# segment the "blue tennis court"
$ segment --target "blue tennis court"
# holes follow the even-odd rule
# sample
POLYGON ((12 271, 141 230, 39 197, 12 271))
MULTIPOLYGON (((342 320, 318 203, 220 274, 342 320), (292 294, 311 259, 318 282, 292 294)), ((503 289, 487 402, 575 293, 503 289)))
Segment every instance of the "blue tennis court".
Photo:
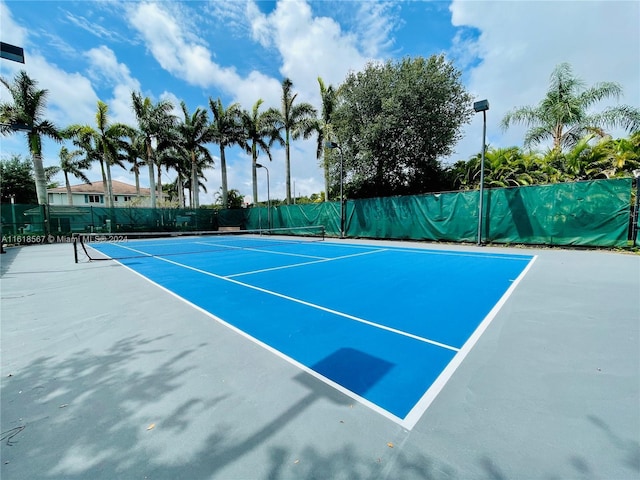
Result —
POLYGON ((461 252, 345 243, 338 241, 301 241, 288 237, 231 235, 134 240, 117 243, 90 243, 91 247, 196 307, 250 339, 408 429, 412 428, 460 363, 535 260, 535 256, 461 252))

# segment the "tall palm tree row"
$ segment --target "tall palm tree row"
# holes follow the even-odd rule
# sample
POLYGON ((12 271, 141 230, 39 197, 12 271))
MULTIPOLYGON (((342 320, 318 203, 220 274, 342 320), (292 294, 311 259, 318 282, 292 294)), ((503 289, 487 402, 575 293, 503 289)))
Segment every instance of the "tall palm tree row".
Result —
POLYGON ((225 108, 220 98, 215 101, 209 97, 209 104, 213 117, 210 128, 212 141, 219 145, 220 157, 221 179, 221 199, 223 207, 228 205, 228 196, 227 167, 225 153, 225 149, 230 146, 235 144, 248 151, 247 141, 245 137, 242 122, 242 111, 239 103, 234 103, 225 108))
POLYGON ((291 169, 290 165, 291 153, 291 140, 295 140, 301 137, 305 139, 309 138, 315 130, 317 132, 316 110, 310 103, 302 103, 294 104, 298 94, 292 92, 293 83, 289 78, 285 78, 282 83, 282 87, 281 108, 279 118, 277 119, 276 126, 281 132, 284 132, 286 188, 286 200, 287 204, 291 204, 291 169))
POLYGON ((44 118, 48 89, 37 89, 37 82, 31 79, 25 71, 20 71, 14 78, 12 82, 1 76, 0 81, 8 90, 13 102, 0 102, 0 133, 4 135, 13 134, 17 125, 26 132, 26 137, 33 164, 38 204, 47 204, 47 183, 42 158, 42 136, 47 137, 59 142, 63 140, 59 130, 52 122, 44 118))
MULTIPOLYGON (((143 162, 147 164, 152 207, 156 208, 158 195, 162 198, 162 168, 175 170, 177 195, 180 205, 185 205, 184 190, 189 189, 189 204, 197 209, 205 171, 213 166, 213 157, 207 147, 210 142, 219 145, 221 177, 221 204, 229 205, 226 148, 237 145, 251 155, 251 172, 254 203, 258 201, 256 165, 261 152, 271 160, 273 144, 278 143, 285 149, 286 203, 291 204, 291 147, 294 140, 317 134, 317 158, 323 167, 325 200, 329 199, 331 153, 325 149, 325 142, 332 139, 332 116, 339 98, 339 91, 318 78, 322 109, 320 115, 310 103, 300 103, 289 78, 282 80, 281 108, 262 111, 263 101, 258 100, 250 111, 243 111, 237 102, 225 107, 220 99, 209 98, 210 119, 206 108, 197 108, 192 114, 181 101, 182 116, 180 120, 173 114, 174 104, 165 100, 155 102, 138 92, 131 92, 131 104, 137 123, 136 128, 109 121, 109 108, 104 102, 98 101, 94 125, 73 125, 62 132, 44 118, 48 91, 42 89, 23 70, 11 81, 0 77, 0 82, 9 90, 11 101, 0 103, 0 134, 15 134, 16 126, 25 131, 34 168, 39 203, 47 204, 46 175, 42 160, 42 141, 45 136, 59 142, 67 135, 85 155, 81 160, 76 152, 65 151, 65 184, 69 174, 82 178, 73 172, 75 164, 81 173, 87 162, 98 162, 101 168, 107 206, 114 206, 110 168, 129 162, 136 179, 136 190, 140 189, 139 169, 143 162)), ((640 167, 640 109, 623 105, 607 108, 597 115, 589 112, 596 103, 607 98, 617 98, 621 93, 621 86, 608 81, 587 88, 582 80, 576 77, 568 64, 559 64, 553 72, 545 97, 537 106, 515 108, 501 120, 504 128, 520 123, 529 127, 523 142, 527 148, 549 140, 553 146, 543 154, 511 148, 486 150, 487 183, 491 186, 503 186, 620 176, 640 167), (624 128, 632 134, 629 138, 614 140, 607 136, 605 128, 624 128)), ((458 163, 448 172, 459 179, 454 183, 461 188, 473 188, 479 180, 479 155, 458 163)))

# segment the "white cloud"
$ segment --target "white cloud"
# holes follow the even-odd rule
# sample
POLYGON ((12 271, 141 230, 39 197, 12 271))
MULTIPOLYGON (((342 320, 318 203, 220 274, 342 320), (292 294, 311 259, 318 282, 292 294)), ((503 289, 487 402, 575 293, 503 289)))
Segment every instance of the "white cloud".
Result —
POLYGON ((358 30, 359 42, 365 55, 371 58, 377 57, 381 52, 389 50, 394 45, 393 32, 400 22, 395 12, 400 6, 395 2, 360 2, 358 10, 356 14, 356 25, 358 25, 358 30))
POLYGON ((247 108, 259 98, 263 98, 267 104, 277 104, 278 81, 254 70, 245 78, 239 75, 234 67, 223 67, 213 61, 211 52, 204 42, 186 30, 186 25, 179 22, 175 11, 169 11, 167 4, 144 3, 136 5, 131 14, 132 25, 141 33, 151 53, 162 67, 173 75, 186 81, 190 84, 206 88, 215 87, 220 89, 247 108))
POLYGON ((18 46, 24 47, 28 36, 27 29, 17 24, 14 20, 11 12, 5 2, 0 2, 0 17, 2 20, 2 41, 18 46))
POLYGON ((361 69, 370 58, 358 50, 358 36, 343 31, 336 21, 327 17, 315 17, 308 3, 303 0, 285 0, 278 3, 275 10, 268 15, 264 15, 256 8, 248 8, 254 38, 266 46, 274 46, 278 51, 282 59, 280 70, 283 76, 291 79, 297 91, 301 91, 301 99, 319 105, 319 95, 317 77, 321 76, 328 84, 337 84, 343 81, 349 71, 361 69))
MULTIPOLYGON (((480 56, 481 63, 471 70, 468 88, 478 98, 488 98, 491 106, 488 116, 488 140, 495 146, 522 145, 524 128, 518 126, 502 133, 499 124, 505 113, 515 107, 537 104, 545 94, 550 74, 558 63, 567 62, 571 64, 576 75, 581 77, 589 87, 600 81, 613 81, 622 84, 626 96, 620 102, 636 106, 640 106, 640 71, 636 60, 640 57, 640 36, 638 26, 640 15, 640 3, 620 1, 600 2, 472 2, 455 0, 450 7, 453 25, 476 27, 481 34, 475 42, 462 42, 468 48, 480 56)), ((457 149, 460 154, 453 159, 465 159, 481 150, 481 116, 477 115, 472 125, 465 130, 469 133, 457 149)))
POLYGON ((103 99, 108 105, 112 122, 118 122, 133 125, 136 123, 134 114, 131 107, 131 91, 141 91, 141 86, 139 81, 131 76, 129 68, 124 63, 119 63, 114 52, 109 48, 105 46, 101 46, 90 50, 84 53, 89 61, 88 75, 95 80, 94 81, 107 86, 113 90, 113 97, 109 99, 103 99))
POLYGON ((101 23, 91 21, 85 17, 66 11, 65 16, 70 23, 88 32, 105 41, 114 41, 126 43, 131 43, 131 40, 114 30, 109 28, 105 28, 101 23))

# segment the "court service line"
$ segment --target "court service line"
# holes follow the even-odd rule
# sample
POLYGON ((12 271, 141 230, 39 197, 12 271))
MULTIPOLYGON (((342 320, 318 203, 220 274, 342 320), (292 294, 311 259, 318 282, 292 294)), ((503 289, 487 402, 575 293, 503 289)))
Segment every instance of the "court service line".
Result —
MULTIPOLYGON (((377 249, 379 250, 374 250, 360 253, 330 258, 316 257, 322 259, 318 260, 283 266, 275 267, 228 275, 224 278, 233 278, 235 277, 260 273, 303 266, 319 263, 329 262, 339 260, 376 253, 382 252, 388 249, 377 249)), ((280 253, 278 252, 272 252, 275 253, 280 253)), ((261 252, 264 250, 260 250, 261 252)))
MULTIPOLYGON (((420 248, 400 247, 395 245, 390 247, 395 251, 398 251, 406 253, 417 253, 429 255, 458 256, 462 257, 483 258, 497 258, 505 260, 515 260, 528 262, 532 255, 524 254, 520 255, 497 252, 470 252, 451 250, 442 250, 426 248, 420 248)), ((327 247, 332 247, 353 248, 357 249, 366 248, 379 248, 371 245, 363 244, 342 244, 329 241, 322 243, 327 247)))
MULTIPOLYGON (((200 269, 164 258, 156 256, 150 256, 153 258, 165 262, 215 278, 268 294, 316 309, 383 330, 446 349, 452 351, 457 352, 461 349, 440 342, 416 335, 357 317, 346 313, 337 311, 329 308, 269 290, 233 279, 222 276, 200 269)), ((142 254, 146 253, 123 245, 116 245, 122 248, 142 254)))
POLYGON ((260 248, 254 248, 231 245, 220 244, 208 242, 194 242, 201 245, 214 246, 218 246, 226 248, 232 250, 242 250, 253 251, 276 254, 280 255, 301 257, 305 258, 322 259, 326 259, 326 257, 317 256, 300 254, 281 252, 260 248))

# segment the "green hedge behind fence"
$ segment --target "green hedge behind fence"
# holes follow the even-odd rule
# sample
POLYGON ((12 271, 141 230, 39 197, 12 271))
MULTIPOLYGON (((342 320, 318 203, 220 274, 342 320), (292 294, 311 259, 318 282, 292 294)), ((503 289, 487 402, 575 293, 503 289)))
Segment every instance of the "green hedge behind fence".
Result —
MULTIPOLYGON (((627 246, 630 226, 632 178, 617 179, 486 190, 482 238, 484 242, 612 247, 627 246)), ((247 229, 324 225, 329 236, 340 235, 340 204, 336 202, 271 207, 270 212, 264 207, 237 210, 116 208, 61 206, 1 205, 3 236, 19 234, 41 234, 45 232, 44 215, 50 220, 47 233, 58 234, 92 232, 177 231, 215 230, 222 226, 234 226, 247 229)), ((345 233, 347 237, 463 242, 475 242, 477 238, 479 191, 467 191, 411 196, 350 200, 345 203, 345 233)))

